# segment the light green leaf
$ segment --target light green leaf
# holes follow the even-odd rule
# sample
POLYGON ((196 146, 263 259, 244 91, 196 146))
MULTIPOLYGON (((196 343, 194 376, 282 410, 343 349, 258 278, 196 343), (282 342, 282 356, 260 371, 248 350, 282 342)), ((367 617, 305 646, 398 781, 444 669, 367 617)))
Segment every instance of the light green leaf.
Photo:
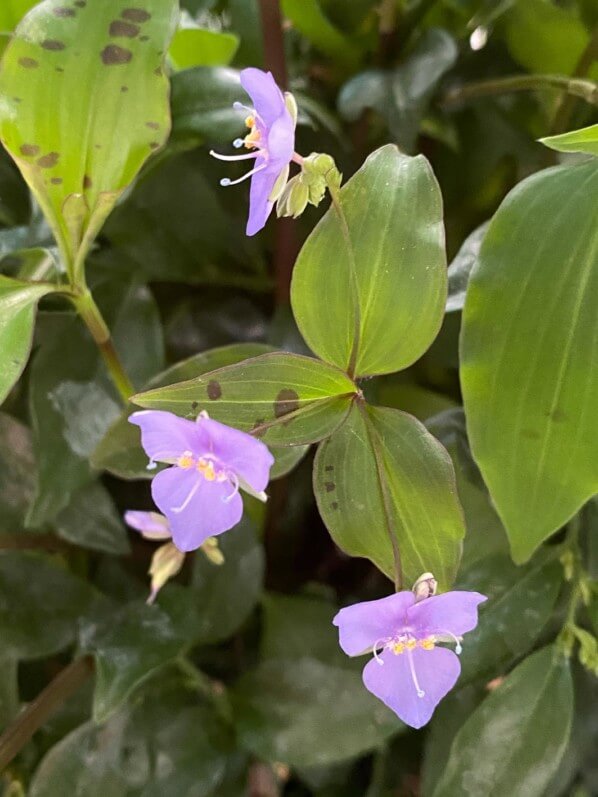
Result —
POLYGON ((79 546, 114 554, 123 555, 129 553, 130 549, 125 528, 108 491, 101 483, 96 481, 75 493, 70 503, 55 519, 54 526, 59 536, 79 546))
POLYGON ((322 12, 317 0, 282 0, 281 6, 283 14, 290 20, 298 31, 319 50, 325 54, 332 57, 334 61, 348 69, 353 69, 357 66, 359 59, 358 49, 354 43, 334 26, 322 12))
POLYGON ((33 659, 46 657, 63 649, 75 639, 78 621, 89 609, 96 597, 90 585, 76 577, 64 568, 51 562, 47 557, 25 553, 2 551, 0 555, 0 634, 4 654, 20 659, 33 659))
POLYGON ((340 206, 343 216, 332 206, 303 246, 294 270, 292 289, 292 306, 297 323, 309 347, 325 360, 360 377, 396 371, 407 367, 424 353, 438 333, 443 318, 447 286, 441 194, 431 168, 423 155, 413 158, 402 154, 391 144, 371 154, 363 166, 340 191, 340 206))
POLYGON ((541 142, 550 148, 562 152, 586 153, 593 155, 598 155, 598 123, 591 126, 561 134, 540 139, 541 142))
POLYGON ((177 30, 172 41, 169 51, 170 58, 177 69, 188 69, 194 67, 215 67, 228 65, 234 57, 239 45, 239 38, 232 33, 215 31, 197 27, 190 27, 177 30))
POLYGON ((133 603, 123 606, 118 612, 110 612, 105 618, 93 623, 86 624, 81 628, 80 641, 83 650, 94 654, 96 663, 96 679, 93 708, 95 722, 103 722, 124 702, 134 689, 151 676, 154 672, 179 655, 187 643, 176 631, 169 617, 157 606, 148 606, 142 603, 133 603))
POLYGON ((283 763, 297 767, 322 766, 352 758, 376 748, 403 727, 396 716, 364 689, 360 675, 339 667, 324 664, 312 657, 267 661, 241 679, 232 695, 239 743, 246 749, 264 760, 283 763))
POLYGON ((34 6, 37 0, 4 0, 0 9, 0 32, 5 32, 12 31, 25 14, 34 6))
POLYGON ((283 353, 269 353, 206 374, 188 381, 138 394, 132 398, 133 402, 145 408, 165 410, 185 416, 196 417, 200 411, 206 410, 215 419, 254 434, 267 443, 296 445, 314 442, 330 434, 348 413, 356 388, 352 381, 341 371, 313 358, 283 353))
POLYGON ((19 378, 28 360, 32 343, 37 303, 44 296, 57 290, 53 284, 31 283, 13 279, 0 275, 0 404, 4 401, 10 390, 19 378))
POLYGON ((218 543, 226 561, 221 565, 215 566, 200 552, 195 553, 190 585, 186 588, 176 584, 167 585, 159 595, 158 603, 169 613, 178 632, 187 639, 189 644, 213 644, 225 640, 241 627, 256 605, 262 593, 265 564, 262 544, 257 540, 254 526, 246 515, 239 525, 219 538, 218 543))
POLYGON ((471 274, 463 316, 461 380, 471 448, 509 535, 513 556, 518 563, 527 560, 540 543, 569 519, 598 489, 597 449, 598 433, 598 374, 595 365, 598 354, 598 320, 595 298, 598 293, 598 163, 592 160, 570 168, 553 168, 528 178, 506 198, 490 225, 478 261, 471 274))
POLYGON ((31 433, 28 428, 12 417, 4 413, 0 413, 0 532, 10 534, 22 529, 28 507, 34 496, 36 481, 36 465, 33 453, 31 433))
POLYGON ((45 213, 63 253, 71 275, 80 269, 87 250, 122 191, 129 185, 149 155, 164 144, 169 133, 168 82, 162 68, 163 53, 172 34, 177 12, 176 0, 139 0, 133 8, 127 0, 107 0, 66 5, 60 0, 44 0, 20 24, 3 58, 0 74, 0 139, 16 162, 45 213))
POLYGON ((568 663, 554 647, 546 647, 523 661, 508 677, 502 685, 488 696, 463 725, 454 739, 448 762, 443 775, 434 792, 434 797, 461 797, 465 794, 480 795, 487 797, 541 797, 562 759, 570 735, 573 707, 573 687, 568 663))
POLYGON ((347 421, 319 447, 314 464, 314 488, 320 512, 335 542, 348 554, 368 558, 388 576, 393 579, 395 570, 393 543, 398 546, 401 561, 403 588, 408 588, 424 572, 433 571, 442 590, 449 589, 454 579, 460 558, 461 541, 465 533, 463 515, 457 497, 454 472, 450 458, 441 446, 414 417, 396 410, 369 407, 355 402, 347 421))

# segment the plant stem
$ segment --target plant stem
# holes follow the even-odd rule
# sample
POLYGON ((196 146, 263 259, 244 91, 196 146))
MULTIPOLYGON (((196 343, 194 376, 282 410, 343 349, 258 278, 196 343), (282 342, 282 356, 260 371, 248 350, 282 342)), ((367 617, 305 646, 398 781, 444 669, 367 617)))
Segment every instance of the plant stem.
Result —
POLYGON ((0 738, 0 772, 4 769, 18 754, 54 711, 72 695, 76 692, 93 672, 93 659, 89 657, 82 657, 74 661, 61 671, 57 677, 47 686, 7 728, 0 738))
MULTIPOLYGON (((572 114, 578 99, 575 95, 565 94, 558 104, 551 127, 551 134, 555 135, 566 131, 572 114)), ((598 60, 598 26, 594 31, 592 36, 581 56, 576 66, 573 76, 575 78, 582 78, 586 76, 594 61, 598 60)))
POLYGON ((450 90, 445 96, 442 103, 445 108, 454 107, 473 99, 519 91, 533 91, 558 90, 582 99, 593 105, 598 105, 598 85, 592 81, 555 75, 520 75, 503 78, 481 81, 469 84, 450 90))
POLYGON ((86 288, 83 293, 72 299, 77 310, 87 327, 101 353, 114 384, 123 400, 125 405, 135 390, 126 373, 113 343, 109 330, 89 290, 86 288))

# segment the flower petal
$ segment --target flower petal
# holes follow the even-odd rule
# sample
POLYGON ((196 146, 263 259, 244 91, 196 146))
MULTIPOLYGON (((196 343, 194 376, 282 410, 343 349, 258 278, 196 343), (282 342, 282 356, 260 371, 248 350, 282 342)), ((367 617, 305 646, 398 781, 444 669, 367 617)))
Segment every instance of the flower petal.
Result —
POLYGON ((128 420, 141 428, 141 442, 145 451, 152 461, 158 461, 170 463, 175 461, 187 450, 197 455, 205 445, 205 439, 195 422, 177 416, 169 412, 148 410, 133 413, 128 420))
POLYGON ((246 235, 252 236, 261 230, 265 225, 274 205, 269 198, 274 188, 278 176, 278 172, 267 169, 257 173, 251 178, 249 215, 246 227, 246 235))
POLYGON ((274 462, 274 458, 265 444, 248 434, 211 419, 200 416, 197 422, 203 433, 210 441, 210 452, 226 467, 232 470, 257 493, 262 492, 268 485, 270 470, 274 462))
POLYGON ((269 169, 276 170, 278 176, 284 167, 289 164, 293 157, 295 145, 295 130, 293 120, 287 111, 272 123, 267 134, 267 145, 269 169))
POLYGON ((476 627, 478 620, 477 606, 486 600, 486 596, 476 592, 462 591, 452 591, 425 599, 412 606, 407 613, 408 623, 419 634, 439 633, 445 631, 456 636, 460 636, 476 627))
POLYGON ((167 518, 160 514, 155 512, 149 512, 129 510, 124 513, 125 522, 132 528, 140 532, 144 538, 152 540, 163 540, 171 538, 171 533, 167 518))
POLYGON ((460 663, 458 657, 451 651, 445 648, 437 647, 430 651, 419 648, 396 655, 392 651, 386 650, 378 657, 384 662, 381 666, 374 658, 368 662, 363 672, 363 682, 367 689, 394 711, 403 722, 414 728, 420 728, 428 722, 441 699, 452 689, 460 673, 460 663), (410 657, 419 687, 425 694, 420 697, 412 674, 410 657))
POLYGON ((172 533, 174 542, 178 549, 185 552, 197 549, 204 543, 207 538, 221 534, 236 525, 241 519, 243 512, 242 500, 239 494, 232 495, 233 487, 229 482, 207 481, 195 470, 189 471, 174 467, 158 473, 152 481, 152 495, 155 502, 168 519, 172 533))
POLYGON ((363 602, 341 609, 333 619, 333 624, 339 628, 339 643, 343 651, 351 657, 372 651, 374 646, 379 640, 394 636, 401 631, 405 624, 406 611, 414 603, 414 594, 410 591, 403 591, 378 600, 363 602))
POLYGON ((264 123, 268 126, 286 110, 283 94, 277 85, 271 72, 267 72, 251 67, 241 70, 240 75, 241 85, 250 97, 254 107, 264 123))

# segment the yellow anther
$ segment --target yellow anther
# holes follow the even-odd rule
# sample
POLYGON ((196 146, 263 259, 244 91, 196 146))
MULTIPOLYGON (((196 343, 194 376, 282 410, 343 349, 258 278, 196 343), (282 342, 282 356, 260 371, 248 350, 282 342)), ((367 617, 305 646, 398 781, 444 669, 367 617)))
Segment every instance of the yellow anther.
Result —
POLYGON ((245 119, 245 126, 251 129, 255 126, 255 117, 252 115, 250 115, 245 119))
POLYGON ((431 650, 435 648, 435 643, 433 637, 429 637, 422 640, 420 640, 419 644, 422 649, 427 650, 431 650))
POLYGON ((395 654, 398 655, 403 653, 406 646, 402 643, 398 642, 392 645, 392 649, 395 654))
POLYGON ((246 136, 244 140, 244 146, 249 149, 256 147, 259 142, 261 138, 260 132, 257 128, 253 128, 251 133, 246 136))
POLYGON ((193 467, 194 463, 193 457, 189 454, 183 454, 178 460, 177 465, 184 469, 189 469, 193 467))
POLYGON ((409 650, 414 650, 417 646, 417 641, 413 638, 411 638, 406 641, 405 645, 408 651, 409 650))
POLYGON ((200 459, 197 464, 197 469, 204 477, 208 481, 214 481, 216 478, 216 473, 212 462, 204 459, 200 459))

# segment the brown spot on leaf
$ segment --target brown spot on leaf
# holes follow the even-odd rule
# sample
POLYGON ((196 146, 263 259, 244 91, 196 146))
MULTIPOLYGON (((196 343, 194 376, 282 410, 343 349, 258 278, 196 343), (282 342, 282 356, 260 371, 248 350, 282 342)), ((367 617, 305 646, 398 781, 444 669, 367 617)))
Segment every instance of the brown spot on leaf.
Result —
POLYGON ((128 92, 129 89, 128 86, 124 85, 122 86, 121 87, 121 92, 124 93, 128 92))
POLYGON ((210 400, 217 400, 221 398, 222 394, 222 389, 220 383, 216 380, 210 380, 207 387, 207 395, 210 400))
POLYGON ((534 440, 539 438, 541 436, 540 435, 537 431, 529 429, 523 429, 521 433, 524 438, 530 439, 534 440))
POLYGON ((83 188, 85 189, 89 189, 92 187, 93 183, 91 178, 87 175, 85 175, 83 181, 83 188))
POLYGON ((102 148, 102 145, 97 143, 95 145, 94 143, 94 148, 99 150, 100 149, 102 148))
POLYGON ((334 510, 338 510, 339 506, 338 502, 334 501, 336 502, 332 502, 331 507, 334 510))
POLYGON ((55 67, 55 71, 61 73, 65 72, 64 71, 64 68, 60 67, 56 66, 58 67, 55 67))
POLYGON ((76 15, 76 11, 74 9, 66 7, 58 7, 52 10, 55 16, 63 18, 73 17, 76 15))
POLYGON ((23 100, 19 97, 13 97, 13 100, 17 103, 21 103, 22 101, 23 100))
POLYGON ((327 472, 331 472, 334 470, 334 466, 332 465, 326 465, 324 470, 327 472))
POLYGON ((52 177, 50 181, 52 184, 57 185, 61 184, 63 181, 63 179, 59 177, 52 177))
POLYGON ((145 123, 147 127, 153 130, 158 130, 160 127, 159 123, 150 121, 145 123))
POLYGON ((109 35, 112 37, 121 37, 134 38, 139 34, 140 30, 138 26, 132 23, 120 20, 115 20, 111 22, 109 29, 109 35))
POLYGON ((128 63, 132 60, 133 54, 130 50, 121 47, 117 45, 107 45, 101 53, 101 59, 105 65, 119 65, 128 63))
POLYGON ((32 58, 28 57, 22 57, 18 59, 18 63, 25 68, 29 69, 33 68, 37 68, 39 65, 38 61, 32 58))
POLYGON ((151 14, 143 9, 137 8, 127 8, 121 13, 121 17, 128 20, 139 23, 143 23, 151 19, 151 14))
POLYGON ((58 163, 59 157, 59 153, 55 152, 51 152, 41 157, 37 161, 37 165, 43 168, 53 168, 58 163))
POLYGON ((86 0, 75 0, 74 5, 78 7, 79 8, 85 8, 87 4, 86 0))
POLYGON ((149 147, 153 150, 157 149, 160 147, 160 143, 158 142, 150 142, 149 147))
POLYGON ((38 145, 32 144, 23 144, 20 148, 20 153, 26 157, 31 157, 35 156, 39 153, 40 149, 38 145))
POLYGON ((274 413, 277 418, 282 417, 299 409, 299 396, 293 389, 285 388, 279 392, 274 403, 274 413))
POLYGON ((160 77, 163 73, 161 67, 157 67, 154 71, 154 73, 155 75, 160 77))
POLYGON ((197 401, 193 401, 191 405, 191 409, 196 411, 199 406, 199 402, 197 401))
POLYGON ((561 423, 567 420, 567 416, 565 412, 561 409, 557 407, 551 412, 547 413, 547 417, 549 417, 553 422, 557 423, 561 423))
POLYGON ((146 42, 149 41, 150 37, 146 35, 144 35, 140 37, 140 41, 142 42, 146 42))
POLYGON ((336 487, 335 483, 331 482, 325 482, 324 486, 326 490, 326 492, 333 492, 336 488, 336 487))
POLYGON ((45 39, 41 44, 42 48, 51 51, 61 51, 65 49, 66 45, 62 42, 58 40, 50 39, 45 39))

